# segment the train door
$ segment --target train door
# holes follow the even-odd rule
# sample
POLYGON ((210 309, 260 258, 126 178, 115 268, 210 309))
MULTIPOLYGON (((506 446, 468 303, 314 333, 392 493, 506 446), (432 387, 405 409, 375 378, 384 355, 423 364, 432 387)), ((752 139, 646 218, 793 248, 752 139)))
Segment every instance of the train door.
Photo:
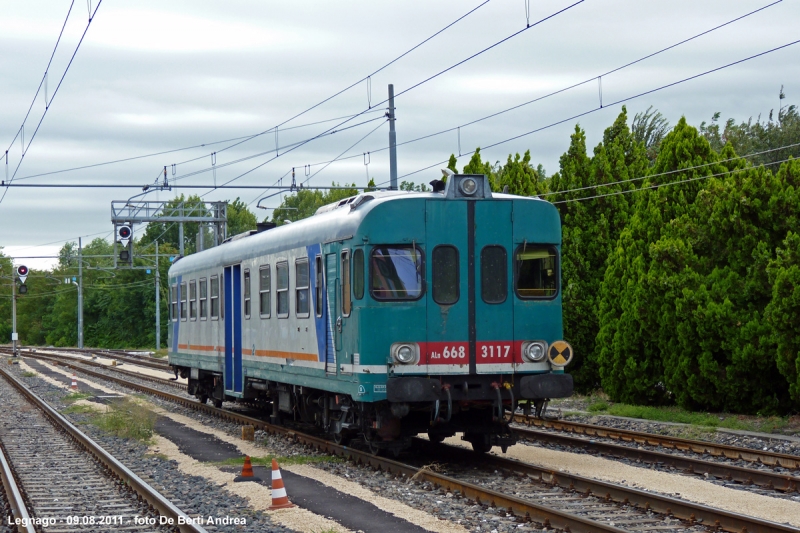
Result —
POLYGON ((460 202, 428 200, 426 204, 426 255, 428 287, 426 298, 427 319, 427 339, 424 363, 430 365, 428 371, 432 374, 469 372, 469 293, 467 256, 468 246, 467 215, 467 202, 460 202))
POLYGON ((474 201, 474 232, 475 335, 476 372, 480 374, 495 373, 513 373, 514 320, 513 307, 513 294, 510 289, 510 284, 513 279, 511 267, 512 262, 512 201, 494 201, 488 202, 474 201))
POLYGON ((224 321, 225 341, 225 362, 224 375, 226 392, 240 395, 243 389, 242 348, 242 296, 241 265, 233 265, 224 268, 224 303, 225 317, 224 321))
POLYGON ((326 372, 330 374, 337 374, 337 369, 336 358, 337 342, 341 345, 341 333, 336 331, 341 328, 341 318, 338 309, 338 299, 337 295, 339 282, 338 278, 337 257, 336 253, 325 254, 325 283, 328 293, 327 301, 328 307, 327 311, 326 338, 326 355, 325 364, 326 372))

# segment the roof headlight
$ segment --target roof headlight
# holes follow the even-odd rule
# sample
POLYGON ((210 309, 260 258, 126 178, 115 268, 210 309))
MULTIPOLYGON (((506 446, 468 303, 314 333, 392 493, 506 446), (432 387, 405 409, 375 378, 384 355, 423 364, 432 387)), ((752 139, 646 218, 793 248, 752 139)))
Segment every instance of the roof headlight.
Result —
POLYGON ((539 362, 543 360, 547 353, 547 343, 543 341, 533 341, 526 343, 523 347, 522 354, 524 359, 531 362, 539 362))
POLYGON ((459 186, 463 195, 470 196, 474 195, 477 189, 477 182, 472 178, 466 178, 461 180, 459 186))
POLYGON ((396 343, 392 345, 391 353, 393 360, 397 363, 405 365, 415 364, 418 360, 418 355, 419 351, 415 343, 396 343))

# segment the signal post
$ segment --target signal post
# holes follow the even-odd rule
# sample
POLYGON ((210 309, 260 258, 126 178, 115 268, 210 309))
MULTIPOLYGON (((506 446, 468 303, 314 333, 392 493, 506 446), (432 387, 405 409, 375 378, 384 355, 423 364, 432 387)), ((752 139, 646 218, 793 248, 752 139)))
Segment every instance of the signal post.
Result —
POLYGON ((25 294, 27 291, 27 287, 25 283, 29 270, 25 265, 20 265, 12 272, 12 346, 13 356, 16 357, 19 355, 18 348, 18 342, 17 321, 16 312, 17 290, 17 281, 20 280, 20 285, 18 290, 19 294, 25 294))

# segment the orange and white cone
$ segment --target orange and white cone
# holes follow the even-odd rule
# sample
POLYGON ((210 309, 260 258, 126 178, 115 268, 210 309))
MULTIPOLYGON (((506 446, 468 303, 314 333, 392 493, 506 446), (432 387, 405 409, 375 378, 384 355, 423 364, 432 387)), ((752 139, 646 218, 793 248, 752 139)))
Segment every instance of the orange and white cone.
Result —
POLYGON ((244 463, 241 474, 234 478, 234 482, 251 481, 260 481, 260 478, 255 477, 253 471, 250 457, 246 455, 244 463))
POLYGON ((73 372, 72 380, 71 384, 70 389, 76 391, 78 390, 78 387, 76 377, 74 373, 73 372))
POLYGON ((272 510, 296 507, 289 500, 287 494, 278 465, 275 459, 272 459, 272 503, 269 509, 272 510))

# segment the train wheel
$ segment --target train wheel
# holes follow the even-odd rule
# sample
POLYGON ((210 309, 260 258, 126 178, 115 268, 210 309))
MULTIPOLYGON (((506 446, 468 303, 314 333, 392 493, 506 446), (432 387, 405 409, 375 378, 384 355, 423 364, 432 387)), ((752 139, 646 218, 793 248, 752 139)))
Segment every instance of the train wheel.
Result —
POLYGON ((221 408, 223 404, 223 400, 220 400, 215 398, 214 400, 213 398, 213 404, 215 408, 221 408))
POLYGON ((492 446, 490 442, 490 438, 488 434, 473 434, 467 439, 471 444, 474 452, 481 454, 483 454, 491 450, 492 446))
POLYGON ((201 395, 200 397, 199 395, 198 401, 202 404, 206 404, 209 398, 208 395, 201 395))
POLYGON ((428 437, 430 441, 436 443, 443 443, 446 437, 443 434, 435 433, 428 432, 428 437))
POLYGON ((333 440, 336 444, 341 445, 346 445, 350 443, 351 437, 341 432, 339 433, 334 433, 333 436, 333 440))
POLYGON ((381 451, 381 448, 376 442, 372 441, 368 441, 367 443, 369 451, 369 453, 375 456, 379 455, 381 451))

